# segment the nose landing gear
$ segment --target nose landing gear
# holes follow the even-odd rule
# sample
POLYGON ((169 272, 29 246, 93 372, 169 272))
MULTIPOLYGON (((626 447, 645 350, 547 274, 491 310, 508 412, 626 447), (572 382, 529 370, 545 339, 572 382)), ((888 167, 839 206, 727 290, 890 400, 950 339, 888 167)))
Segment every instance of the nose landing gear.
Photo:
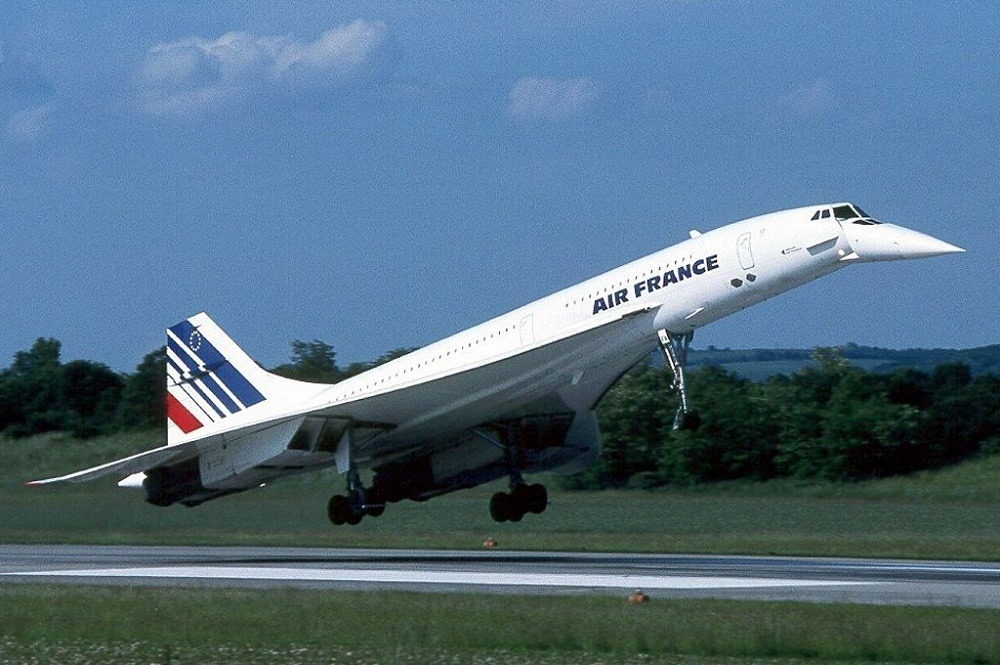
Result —
POLYGON ((693 339, 693 331, 685 333, 675 333, 665 330, 659 330, 658 335, 660 348, 669 367, 674 375, 673 388, 680 398, 680 405, 675 415, 673 426, 673 430, 690 429, 697 429, 700 425, 700 416, 697 411, 690 408, 686 387, 684 373, 689 345, 693 339))

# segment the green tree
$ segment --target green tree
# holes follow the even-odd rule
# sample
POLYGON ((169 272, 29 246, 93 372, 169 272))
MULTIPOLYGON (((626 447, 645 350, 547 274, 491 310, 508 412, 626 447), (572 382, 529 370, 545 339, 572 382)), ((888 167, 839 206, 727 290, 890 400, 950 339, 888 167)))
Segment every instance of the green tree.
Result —
POLYGON ((908 459, 916 447, 919 421, 917 408, 906 404, 893 404, 882 391, 871 393, 862 389, 862 384, 870 379, 860 373, 840 383, 834 391, 825 413, 822 451, 825 456, 816 465, 821 474, 829 478, 854 480, 890 475, 900 469, 910 470, 908 459))
POLYGON ((104 365, 83 360, 76 360, 64 365, 60 362, 61 342, 51 338, 39 338, 29 350, 16 353, 12 366, 0 374, 0 428, 11 436, 24 436, 55 430, 69 431, 80 437, 91 436, 113 427, 114 413, 123 382, 121 377, 104 365))
POLYGON ((932 463, 936 465, 956 462, 978 452, 983 441, 1000 434, 1000 376, 988 375, 973 378, 967 365, 940 365, 931 376, 934 392, 928 411, 928 424, 925 434, 932 463))
POLYGON ((65 393, 63 401, 72 414, 71 429, 74 435, 83 438, 113 431, 117 425, 115 417, 118 403, 124 383, 122 377, 103 364, 82 360, 74 360, 60 367, 64 378, 61 383, 65 393))
POLYGON ((140 429, 164 426, 166 419, 166 347, 160 347, 146 355, 137 367, 135 372, 126 377, 117 408, 116 421, 120 429, 140 429))
POLYGON ((335 383, 343 378, 341 372, 335 363, 336 353, 331 345, 319 340, 314 339, 311 343, 298 340, 292 342, 291 363, 279 366, 272 371, 285 377, 303 381, 308 381, 320 383, 335 383))
POLYGON ((406 355, 418 349, 420 347, 402 347, 392 350, 380 356, 373 361, 353 362, 341 371, 342 378, 348 378, 406 355))
POLYGON ((4 431, 13 436, 26 436, 41 432, 68 428, 72 422, 72 414, 65 400, 66 392, 60 362, 61 342, 52 338, 38 338, 29 350, 17 352, 10 368, 3 373, 5 407, 9 409, 4 431))
POLYGON ((668 437, 672 425, 675 402, 671 388, 672 381, 669 372, 643 363, 626 374, 606 395, 598 408, 603 442, 603 452, 598 462, 590 472, 588 483, 603 486, 625 486, 634 476, 638 476, 633 484, 655 484, 658 458, 662 444, 668 437))
POLYGON ((840 369, 820 369, 808 367, 790 377, 773 377, 765 383, 764 390, 777 421, 777 448, 775 460, 776 474, 800 477, 813 477, 819 475, 826 453, 823 446, 824 418, 826 406, 839 380, 840 369))
POLYGON ((689 374, 689 387, 701 414, 701 426, 695 431, 684 430, 670 433, 668 443, 662 448, 659 461, 661 474, 673 482, 713 481, 741 478, 766 479, 775 476, 775 459, 778 447, 777 419, 761 386, 719 368, 710 366, 689 374))

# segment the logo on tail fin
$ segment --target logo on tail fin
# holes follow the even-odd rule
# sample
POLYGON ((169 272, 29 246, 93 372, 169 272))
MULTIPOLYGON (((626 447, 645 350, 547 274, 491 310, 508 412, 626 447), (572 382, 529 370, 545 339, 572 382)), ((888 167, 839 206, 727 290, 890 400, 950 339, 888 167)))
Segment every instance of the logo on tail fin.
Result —
POLYGON ((186 434, 207 424, 218 421, 265 400, 264 396, 212 343, 189 319, 167 329, 167 418, 186 434))

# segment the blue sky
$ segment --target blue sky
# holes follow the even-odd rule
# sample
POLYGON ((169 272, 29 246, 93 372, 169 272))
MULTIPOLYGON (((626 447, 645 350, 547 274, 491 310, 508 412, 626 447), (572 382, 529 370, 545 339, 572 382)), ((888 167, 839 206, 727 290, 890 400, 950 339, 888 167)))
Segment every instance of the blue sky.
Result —
POLYGON ((1000 343, 1000 294, 994 274, 1000 242, 1000 15, 997 3, 675 2, 621 3, 502 3, 490 12, 473 3, 153 3, 6 3, 0 35, 0 367, 41 335, 62 340, 64 359, 87 358, 127 371, 162 341, 165 327, 204 309, 265 366, 287 361, 290 340, 319 338, 334 345, 342 363, 373 358, 392 348, 422 345, 685 238, 690 227, 704 230, 774 209, 851 199, 876 217, 915 228, 970 250, 964 255, 847 269, 699 331, 695 346, 830 346, 849 342, 886 347, 967 347, 1000 343))

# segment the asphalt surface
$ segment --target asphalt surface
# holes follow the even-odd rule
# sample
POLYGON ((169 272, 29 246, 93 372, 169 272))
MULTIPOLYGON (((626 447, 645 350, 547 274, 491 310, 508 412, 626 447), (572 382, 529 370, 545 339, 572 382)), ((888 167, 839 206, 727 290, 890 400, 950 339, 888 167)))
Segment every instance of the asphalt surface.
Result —
POLYGON ((382 589, 434 592, 485 592, 501 594, 626 594, 639 588, 653 598, 714 598, 882 604, 931 605, 1000 608, 1000 563, 775 557, 473 551, 376 550, 296 548, 85 546, 65 545, 0 545, 0 583, 49 583, 251 588, 382 589))

